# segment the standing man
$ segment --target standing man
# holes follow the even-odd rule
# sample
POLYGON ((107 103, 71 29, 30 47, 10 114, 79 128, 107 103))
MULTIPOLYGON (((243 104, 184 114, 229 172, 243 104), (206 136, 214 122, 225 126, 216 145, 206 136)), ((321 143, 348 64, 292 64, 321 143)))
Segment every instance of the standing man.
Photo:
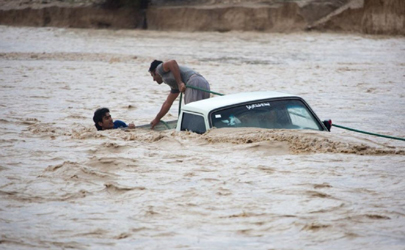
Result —
POLYGON ((150 64, 149 72, 153 78, 158 84, 165 83, 171 88, 170 92, 162 106, 159 112, 151 123, 151 128, 153 129, 167 113, 170 109, 174 101, 178 96, 180 92, 184 93, 184 100, 185 104, 200 100, 209 98, 210 94, 207 92, 185 87, 188 86, 193 86, 202 89, 210 90, 210 86, 207 80, 202 75, 187 67, 183 66, 179 66, 175 60, 171 60, 166 62, 155 60, 150 64))

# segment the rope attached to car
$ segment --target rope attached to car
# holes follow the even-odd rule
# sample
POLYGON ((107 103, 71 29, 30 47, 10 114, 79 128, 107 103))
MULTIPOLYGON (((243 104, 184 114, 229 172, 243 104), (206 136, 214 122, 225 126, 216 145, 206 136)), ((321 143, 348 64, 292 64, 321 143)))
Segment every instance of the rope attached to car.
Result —
MULTIPOLYGON (((405 141, 405 138, 403 138, 391 136, 381 134, 373 133, 356 129, 347 127, 332 123, 331 126, 337 127, 343 129, 355 132, 366 134, 375 136, 387 138, 397 140, 405 141)), ((186 85, 187 88, 189 88, 198 90, 214 94, 222 96, 224 96, 224 94, 200 88, 194 86, 186 85)), ((178 113, 180 116, 182 97, 182 92, 180 95, 179 105, 179 109, 178 113)), ((168 127, 168 126, 166 123, 165 125, 168 127)))
POLYGON ((198 90, 210 93, 217 95, 223 96, 225 95, 217 92, 216 92, 208 90, 193 86, 189 85, 188 85, 185 87, 198 90))
MULTIPOLYGON (((203 89, 198 87, 187 85, 185 86, 188 88, 194 89, 206 92, 217 95, 223 96, 225 94, 223 94, 216 92, 205 89, 203 89)), ((178 113, 180 115, 181 108, 182 96, 182 91, 180 94, 179 106, 178 113)))
POLYGON ((347 127, 332 123, 332 126, 356 132, 371 135, 381 137, 392 139, 405 141, 405 138, 396 137, 385 135, 373 133, 365 131, 355 129, 347 127))
POLYGON ((167 129, 171 129, 171 127, 167 124, 169 123, 164 122, 166 121, 160 120, 161 123, 165 125, 167 129))

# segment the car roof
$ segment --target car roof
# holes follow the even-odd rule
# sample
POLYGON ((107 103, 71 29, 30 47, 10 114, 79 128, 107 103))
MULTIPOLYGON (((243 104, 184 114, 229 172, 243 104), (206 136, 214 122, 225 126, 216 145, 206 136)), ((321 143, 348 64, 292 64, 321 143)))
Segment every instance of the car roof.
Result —
POLYGON ((299 96, 273 91, 259 91, 257 92, 245 92, 215 97, 194 102, 184 105, 182 109, 185 111, 191 111, 203 113, 207 113, 214 109, 215 109, 232 105, 239 103, 243 103, 247 102, 260 100, 274 98, 295 97, 299 96))

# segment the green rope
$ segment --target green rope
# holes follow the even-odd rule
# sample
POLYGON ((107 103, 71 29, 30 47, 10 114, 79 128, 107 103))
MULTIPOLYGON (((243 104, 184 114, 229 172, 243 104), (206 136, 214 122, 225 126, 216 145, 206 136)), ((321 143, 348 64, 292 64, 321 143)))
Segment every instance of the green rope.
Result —
MULTIPOLYGON (((405 141, 405 138, 402 138, 385 135, 368 132, 355 129, 335 124, 332 124, 332 126, 333 126, 344 129, 360 133, 376 136, 392 139, 405 141)), ((193 86, 186 85, 188 86, 185 87, 198 90, 214 94, 218 95, 223 96, 224 94, 219 93, 204 89, 193 86)), ((180 114, 181 108, 182 94, 182 92, 180 96, 179 107, 179 116, 180 114)))
POLYGON ((161 120, 160 121, 161 123, 165 125, 167 129, 171 129, 171 128, 165 121, 161 120))
POLYGON ((180 94, 179 104, 178 115, 180 115, 181 110, 182 96, 182 91, 180 94))
POLYGON ((355 129, 335 124, 332 124, 332 126, 333 126, 344 129, 360 133, 362 133, 370 135, 382 137, 392 139, 405 141, 405 138, 394 137, 392 136, 384 135, 368 132, 355 129))
POLYGON ((204 89, 200 88, 194 86, 186 85, 187 88, 195 89, 198 90, 214 94, 218 95, 223 96, 224 94, 219 93, 204 89))
MULTIPOLYGON (((198 90, 214 94, 218 95, 223 96, 224 94, 219 93, 204 89, 200 88, 194 86, 186 85, 187 88, 195 89, 198 90)), ((182 92, 180 92, 179 107, 178 111, 178 115, 180 115, 181 110, 182 96, 182 92)))

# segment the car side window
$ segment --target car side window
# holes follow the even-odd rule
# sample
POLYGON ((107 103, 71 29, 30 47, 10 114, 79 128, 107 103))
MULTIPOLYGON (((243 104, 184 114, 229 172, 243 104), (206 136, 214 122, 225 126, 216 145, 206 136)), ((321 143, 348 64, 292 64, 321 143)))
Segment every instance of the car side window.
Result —
POLYGON ((264 100, 232 106, 228 108, 220 109, 213 112, 210 115, 212 126, 217 128, 228 127, 253 127, 273 129, 306 129, 323 130, 319 123, 301 100, 297 99, 288 99, 286 100, 264 100))
POLYGON ((296 103, 289 105, 287 105, 287 110, 289 114, 291 121, 292 124, 300 127, 308 129, 321 130, 321 127, 317 124, 312 116, 305 106, 297 101, 296 103))
POLYGON ((181 131, 191 131, 200 134, 202 134, 206 132, 206 128, 204 120, 204 117, 200 115, 192 114, 184 112, 183 115, 181 126, 181 131))

